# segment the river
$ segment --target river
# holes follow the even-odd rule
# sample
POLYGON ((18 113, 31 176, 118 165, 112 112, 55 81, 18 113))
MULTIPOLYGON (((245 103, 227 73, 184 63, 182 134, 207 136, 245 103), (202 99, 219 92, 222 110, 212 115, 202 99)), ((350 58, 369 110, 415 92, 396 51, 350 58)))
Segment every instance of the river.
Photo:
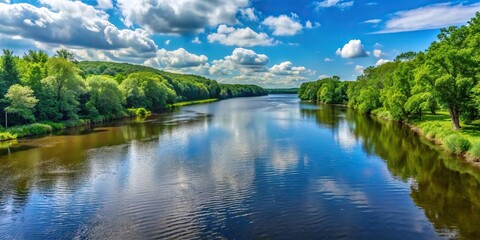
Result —
POLYGON ((89 129, 75 129, 56 135, 24 140, 0 151, 0 239, 189 239, 206 238, 251 239, 255 238, 294 239, 426 239, 448 238, 480 239, 480 171, 443 152, 435 146, 418 137, 403 125, 377 119, 340 107, 302 103, 293 95, 272 95, 263 97, 239 98, 201 105, 187 106, 172 112, 152 116, 143 122, 128 120, 89 129))

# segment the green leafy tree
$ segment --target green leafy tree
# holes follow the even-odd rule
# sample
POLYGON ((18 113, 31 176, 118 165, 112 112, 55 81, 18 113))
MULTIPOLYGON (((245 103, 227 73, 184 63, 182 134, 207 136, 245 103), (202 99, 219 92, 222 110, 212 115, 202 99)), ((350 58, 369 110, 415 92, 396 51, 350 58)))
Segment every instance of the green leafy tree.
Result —
POLYGON ((66 49, 60 49, 58 50, 57 50, 55 55, 54 56, 54 57, 61 58, 65 59, 71 62, 76 62, 76 60, 73 53, 70 52, 66 49))
POLYGON ((162 109, 166 107, 167 102, 172 101, 176 95, 174 90, 166 86, 168 83, 158 75, 153 73, 144 72, 140 72, 131 74, 121 83, 120 88, 125 97, 126 97, 127 107, 132 107, 136 108, 143 107, 153 110, 157 110, 162 109))
POLYGON ((421 76, 429 75, 433 77, 433 90, 440 104, 448 110, 451 118, 454 130, 460 129, 460 116, 467 111, 472 105, 472 90, 477 81, 475 70, 478 68, 478 62, 473 58, 475 50, 467 45, 469 32, 468 27, 464 26, 459 28, 455 27, 451 27, 447 29, 442 29, 438 37, 440 42, 434 42, 430 47, 426 55, 426 67, 422 70, 425 72, 421 76))
POLYGON ((62 58, 52 58, 47 63, 49 75, 47 78, 41 80, 43 87, 42 95, 40 99, 38 112, 42 115, 41 119, 46 119, 58 121, 60 120, 79 119, 77 114, 79 105, 78 97, 85 92, 85 82, 78 74, 79 71, 74 64, 62 58))
POLYGON ((2 96, 6 94, 7 91, 12 85, 20 83, 20 78, 15 61, 15 56, 13 55, 13 51, 7 50, 8 49, 3 49, 3 55, 1 58, 1 66, 2 70, 0 74, 0 93, 2 96))
POLYGON ((87 103, 91 116, 96 117, 100 115, 109 118, 114 118, 119 117, 124 115, 124 108, 125 98, 120 90, 117 82, 113 79, 109 77, 103 76, 91 76, 87 78, 87 90, 89 98, 87 103))
POLYGON ((41 50, 37 51, 33 50, 28 50, 28 52, 24 54, 23 59, 28 62, 33 63, 40 63, 44 64, 48 61, 49 57, 48 54, 41 50))
POLYGON ((38 101, 33 95, 33 91, 30 87, 26 86, 22 86, 18 84, 13 84, 9 89, 5 96, 5 99, 8 105, 4 110, 8 113, 17 115, 23 119, 28 122, 35 122, 35 117, 33 112, 36 105, 38 101))

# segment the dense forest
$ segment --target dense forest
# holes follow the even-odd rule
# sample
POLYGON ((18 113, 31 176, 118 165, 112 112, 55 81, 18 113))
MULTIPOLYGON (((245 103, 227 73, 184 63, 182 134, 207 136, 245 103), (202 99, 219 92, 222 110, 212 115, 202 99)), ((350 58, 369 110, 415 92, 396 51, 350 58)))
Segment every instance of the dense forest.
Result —
POLYGON ((480 12, 464 26, 441 29, 438 40, 432 43, 425 52, 409 52, 398 55, 393 61, 377 66, 365 69, 364 74, 358 77, 356 81, 342 81, 337 77, 330 78, 302 84, 298 94, 301 99, 311 101, 329 104, 343 104, 364 113, 370 113, 385 118, 408 122, 428 138, 435 139, 437 143, 441 143, 450 152, 461 155, 466 154, 467 158, 476 161, 480 161, 480 83, 480 12))
POLYGON ((380 113, 397 120, 402 120, 420 118, 426 112, 433 114, 440 110, 448 111, 454 129, 461 129, 461 120, 467 124, 479 118, 480 102, 480 14, 478 13, 466 26, 443 28, 438 36, 438 41, 433 42, 425 52, 409 52, 401 54, 392 61, 379 66, 367 68, 354 82, 343 82, 337 77, 302 84, 298 94, 301 99, 326 103, 332 103, 345 104, 362 112, 371 113, 380 113))
POLYGON ((17 56, 10 50, 4 50, 0 60, 0 114, 6 118, 2 128, 11 127, 2 131, 0 139, 7 139, 49 131, 55 128, 78 125, 93 121, 95 122, 126 117, 138 113, 144 113, 150 111, 160 111, 176 103, 206 99, 221 99, 237 97, 267 95, 267 90, 254 85, 238 85, 220 84, 213 80, 198 76, 171 73, 148 67, 123 63, 99 62, 78 62, 74 59, 74 55, 66 50, 60 50, 52 57, 41 51, 30 50, 21 57, 17 56))
POLYGON ((297 94, 299 89, 300 88, 271 88, 266 90, 269 92, 267 93, 272 94, 297 94))

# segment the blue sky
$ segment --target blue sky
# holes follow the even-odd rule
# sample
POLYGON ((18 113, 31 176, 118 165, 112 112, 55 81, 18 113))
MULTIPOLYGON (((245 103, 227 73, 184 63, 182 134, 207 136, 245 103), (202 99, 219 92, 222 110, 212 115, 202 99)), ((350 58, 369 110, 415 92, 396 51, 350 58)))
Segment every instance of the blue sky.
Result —
POLYGON ((0 0, 0 47, 12 49, 19 55, 29 49, 41 49, 51 53, 60 48, 67 48, 81 60, 95 60, 125 62, 146 65, 173 72, 198 74, 226 83, 252 83, 267 87, 295 87, 304 82, 334 75, 340 76, 344 80, 355 80, 364 68, 388 62, 400 53, 408 51, 424 51, 435 38, 441 27, 464 24, 480 10, 480 1, 434 1, 430 0, 408 1, 374 0, 226 0, 100 0, 71 1, 67 0, 32 0, 26 1, 0 0))

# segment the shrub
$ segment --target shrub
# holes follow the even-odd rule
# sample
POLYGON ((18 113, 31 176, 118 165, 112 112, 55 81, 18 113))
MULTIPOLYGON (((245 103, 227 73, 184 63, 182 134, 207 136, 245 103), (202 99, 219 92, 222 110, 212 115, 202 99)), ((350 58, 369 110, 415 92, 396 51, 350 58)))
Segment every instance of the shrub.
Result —
POLYGON ((13 134, 9 132, 1 132, 0 135, 0 141, 4 141, 13 140, 17 138, 17 135, 15 134, 13 134))
POLYGON ((24 137, 28 136, 44 134, 49 133, 53 131, 53 129, 50 125, 39 123, 35 123, 33 124, 25 125, 8 128, 6 131, 18 137, 24 137))
POLYGON ((136 111, 136 116, 140 117, 144 117, 149 115, 152 113, 150 112, 144 108, 138 108, 136 111))
POLYGON ((449 151, 455 154, 461 154, 467 151, 471 148, 471 143, 466 139, 456 134, 451 134, 444 139, 444 143, 448 151, 449 151))
POLYGON ((49 122, 44 122, 42 123, 50 126, 51 126, 54 131, 60 130, 66 128, 65 124, 61 123, 49 122))
POLYGON ((470 154, 471 155, 476 158, 480 158, 480 142, 476 142, 478 143, 473 144, 469 152, 470 154))

